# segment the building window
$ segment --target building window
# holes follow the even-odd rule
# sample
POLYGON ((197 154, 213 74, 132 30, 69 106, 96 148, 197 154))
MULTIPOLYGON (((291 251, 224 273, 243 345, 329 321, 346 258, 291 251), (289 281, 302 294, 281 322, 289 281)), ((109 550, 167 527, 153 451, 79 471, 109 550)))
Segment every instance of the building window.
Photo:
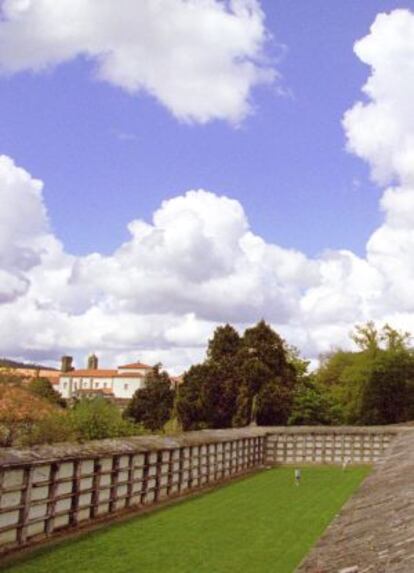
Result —
POLYGON ((129 386, 126 382, 124 385, 124 390, 128 390, 129 386))
POLYGON ((99 388, 99 382, 96 382, 95 384, 95 388, 99 388))
POLYGON ((107 384, 105 381, 103 384, 104 389, 105 388, 107 388, 107 384))
POLYGON ((63 384, 63 388, 66 389, 67 387, 67 382, 64 382, 63 384))

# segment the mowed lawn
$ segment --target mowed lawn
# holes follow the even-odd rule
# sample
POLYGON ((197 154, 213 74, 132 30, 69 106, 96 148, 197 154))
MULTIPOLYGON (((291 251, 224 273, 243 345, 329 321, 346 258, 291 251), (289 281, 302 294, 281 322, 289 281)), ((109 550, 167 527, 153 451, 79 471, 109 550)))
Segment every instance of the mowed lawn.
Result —
POLYGON ((345 472, 335 467, 302 468, 302 485, 295 487, 292 468, 285 467, 265 471, 212 492, 146 516, 137 517, 121 524, 114 525, 70 542, 65 542, 51 549, 44 549, 28 559, 6 569, 10 573, 213 573, 292 573, 344 503, 369 472, 368 467, 348 468, 345 472))

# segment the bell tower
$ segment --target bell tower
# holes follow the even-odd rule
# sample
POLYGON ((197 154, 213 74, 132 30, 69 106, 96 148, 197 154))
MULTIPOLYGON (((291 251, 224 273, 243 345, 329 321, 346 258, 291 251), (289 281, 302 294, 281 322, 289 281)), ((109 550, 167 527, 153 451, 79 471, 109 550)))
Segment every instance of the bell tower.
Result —
POLYGON ((87 361, 87 369, 92 370, 97 370, 98 368, 98 357, 94 354, 90 354, 87 361))

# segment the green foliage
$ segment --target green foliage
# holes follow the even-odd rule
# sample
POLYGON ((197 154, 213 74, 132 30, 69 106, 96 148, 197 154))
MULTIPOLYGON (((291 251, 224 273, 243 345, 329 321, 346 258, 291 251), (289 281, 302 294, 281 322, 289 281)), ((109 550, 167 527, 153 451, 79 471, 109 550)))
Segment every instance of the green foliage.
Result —
POLYGON ((145 387, 136 391, 124 413, 125 418, 140 423, 147 429, 153 431, 161 430, 170 418, 173 410, 174 402, 174 392, 171 388, 171 383, 167 373, 161 370, 160 365, 156 365, 145 377, 145 387))
POLYGON ((213 363, 231 362, 236 361, 241 350, 242 346, 242 341, 238 333, 235 328, 228 324, 224 325, 226 326, 218 327, 215 332, 213 338, 209 341, 207 353, 207 360, 213 363))
POLYGON ((20 446, 30 447, 37 444, 48 444, 71 441, 76 441, 80 438, 80 434, 75 426, 71 417, 65 410, 61 410, 43 418, 30 428, 30 430, 21 435, 18 444, 20 446))
POLYGON ((193 366, 184 374, 183 383, 179 386, 176 404, 178 417, 185 431, 191 430, 202 429, 206 427, 204 420, 205 417, 201 393, 201 389, 208 375, 210 369, 208 365, 203 364, 193 366))
POLYGON ((414 417, 414 355, 409 346, 410 334, 400 332, 387 325, 380 330, 375 327, 373 322, 364 325, 357 326, 352 338, 359 348, 357 352, 336 351, 325 359, 316 375, 317 382, 329 398, 341 406, 343 422, 351 424, 381 424, 403 422, 414 417))
POLYGON ((40 377, 34 378, 28 383, 27 387, 28 391, 37 396, 45 399, 52 404, 57 405, 61 407, 66 407, 66 403, 59 393, 53 387, 50 381, 47 378, 40 377))
POLYGON ((354 332, 351 333, 351 338, 360 350, 366 352, 371 353, 375 353, 379 348, 380 344, 381 336, 375 325, 375 322, 370 321, 365 324, 356 326, 354 332))
POLYGON ((402 422, 408 420, 413 413, 413 404, 412 400, 414 383, 414 358, 412 354, 402 350, 395 351, 382 351, 374 362, 370 375, 364 384, 361 401, 360 422, 367 424, 384 424, 402 422))
POLYGON ((292 405, 293 395, 291 389, 285 385, 281 378, 275 377, 262 387, 257 396, 257 411, 256 420, 258 425, 268 426, 275 425, 286 425, 292 405))
POLYGON ((93 399, 81 399, 70 412, 70 424, 79 441, 129 436, 141 433, 139 427, 128 421, 123 419, 120 411, 116 406, 102 397, 97 397, 93 399))
POLYGON ((177 411, 184 430, 204 428, 221 428, 247 425, 253 421, 252 408, 256 403, 256 421, 260 424, 281 424, 287 421, 292 402, 294 388, 297 378, 296 368, 289 360, 286 346, 282 338, 263 321, 246 330, 242 338, 231 325, 217 328, 209 343, 207 358, 204 363, 193 367, 185 374, 183 383, 180 388, 177 403, 177 411))
POLYGON ((294 398, 292 410, 289 417, 288 425, 331 425, 340 423, 343 416, 340 405, 328 394, 327 390, 310 379, 299 385, 294 398))
POLYGON ((251 393, 247 384, 246 383, 242 383, 239 388, 238 394, 237 396, 236 411, 231 424, 235 427, 242 427, 246 426, 250 424, 252 420, 252 409, 253 401, 251 393))

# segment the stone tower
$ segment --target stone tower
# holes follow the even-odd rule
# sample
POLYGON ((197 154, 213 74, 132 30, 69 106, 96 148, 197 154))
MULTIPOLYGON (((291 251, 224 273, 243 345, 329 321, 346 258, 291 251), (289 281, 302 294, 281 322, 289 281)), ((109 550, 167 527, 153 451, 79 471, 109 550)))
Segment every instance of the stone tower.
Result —
POLYGON ((87 361, 87 368, 90 370, 97 370, 98 368, 98 359, 96 355, 94 354, 90 354, 87 361))
POLYGON ((61 371, 64 372, 68 372, 72 370, 73 370, 72 362, 74 357, 65 355, 66 356, 62 356, 61 361, 61 371))

